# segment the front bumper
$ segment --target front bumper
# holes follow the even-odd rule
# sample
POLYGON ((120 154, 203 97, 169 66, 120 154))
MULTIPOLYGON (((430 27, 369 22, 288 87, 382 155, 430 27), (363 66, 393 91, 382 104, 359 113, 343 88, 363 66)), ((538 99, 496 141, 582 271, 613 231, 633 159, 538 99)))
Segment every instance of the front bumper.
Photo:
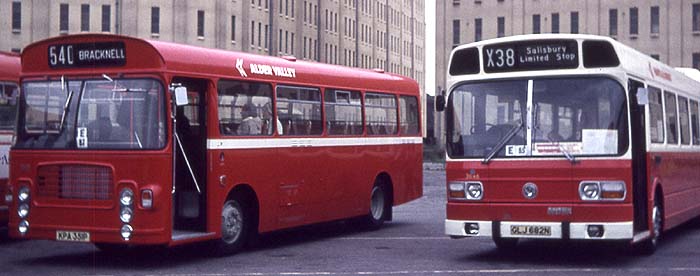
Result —
POLYGON ((489 221, 451 220, 447 219, 445 222, 445 231, 446 235, 456 238, 463 237, 492 237, 492 236, 508 238, 559 239, 594 240, 632 240, 634 235, 633 225, 633 221, 619 222, 531 222, 509 221, 489 221), (550 227, 551 231, 550 235, 543 236, 529 235, 519 235, 511 233, 511 226, 520 226, 519 225, 550 227), (590 237, 588 229, 589 226, 602 226, 604 231, 600 237, 590 237), (467 226, 470 225, 478 225, 478 231, 469 233, 467 226))

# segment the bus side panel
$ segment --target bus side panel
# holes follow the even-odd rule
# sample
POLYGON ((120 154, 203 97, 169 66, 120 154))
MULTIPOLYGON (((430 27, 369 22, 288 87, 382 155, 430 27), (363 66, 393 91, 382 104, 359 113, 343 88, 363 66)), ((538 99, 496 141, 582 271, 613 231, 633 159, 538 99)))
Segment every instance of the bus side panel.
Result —
MULTIPOLYGON (((696 200, 700 197, 700 169, 700 157, 697 153, 663 152, 653 152, 649 154, 649 179, 659 178, 663 192, 663 203, 665 219, 664 229, 670 229, 691 219, 700 214, 700 201, 696 200)), ((650 189, 650 209, 653 202, 653 190, 650 189)))
POLYGON ((422 144, 408 144, 398 146, 399 159, 394 162, 394 170, 396 173, 392 175, 394 191, 394 206, 399 205, 413 200, 423 196, 423 170, 422 166, 423 158, 422 153, 423 151, 422 144))

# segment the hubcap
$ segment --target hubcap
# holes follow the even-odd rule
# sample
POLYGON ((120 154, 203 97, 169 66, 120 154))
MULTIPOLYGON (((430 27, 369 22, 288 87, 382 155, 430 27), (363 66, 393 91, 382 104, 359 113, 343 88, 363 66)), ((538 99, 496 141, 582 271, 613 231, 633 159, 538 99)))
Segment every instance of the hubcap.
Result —
POLYGON ((372 218, 376 220, 380 220, 383 218, 384 206, 384 194, 383 190, 379 187, 375 186, 372 191, 371 200, 371 210, 372 218))
POLYGON ((243 215, 241 209, 236 206, 231 202, 227 202, 222 210, 222 240, 227 243, 231 244, 238 240, 240 236, 242 231, 243 219, 243 215))
POLYGON ((653 208, 652 214, 653 224, 653 232, 654 236, 652 242, 656 243, 661 233, 662 223, 662 217, 660 207, 657 203, 653 208))

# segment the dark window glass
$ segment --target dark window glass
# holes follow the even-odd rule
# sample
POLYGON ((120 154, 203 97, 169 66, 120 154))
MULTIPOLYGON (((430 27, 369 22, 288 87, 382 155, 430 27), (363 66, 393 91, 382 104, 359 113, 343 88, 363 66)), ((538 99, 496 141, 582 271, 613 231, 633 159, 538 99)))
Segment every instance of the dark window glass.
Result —
POLYGON ((577 12, 571 12, 571 33, 574 34, 580 33, 579 32, 579 13, 577 12))
POLYGON ((111 6, 109 5, 102 5, 102 18, 101 31, 104 32, 110 32, 111 30, 111 6))
POLYGON ((236 35, 236 16, 232 16, 231 19, 231 40, 233 41, 237 40, 235 39, 236 35))
POLYGON ((617 9, 610 9, 609 12, 609 35, 612 36, 616 36, 618 33, 618 16, 617 9))
POLYGON ((638 8, 634 7, 632 9, 631 7, 629 12, 630 16, 630 35, 637 35, 638 33, 638 8))
POLYGON ((659 7, 657 6, 652 6, 650 12, 651 18, 650 25, 651 23, 650 29, 652 34, 658 34, 659 32, 659 7))
POLYGON ((497 37, 504 37, 505 35, 505 17, 498 17, 497 20, 497 37))
POLYGON ((559 23, 559 14, 557 13, 552 13, 551 22, 551 32, 554 33, 558 33, 560 32, 559 23))
POLYGON ((475 35, 474 40, 477 42, 482 40, 482 20, 481 18, 477 18, 476 17, 474 26, 475 30, 475 35))
POLYGON ((681 144, 688 145, 690 144, 690 127, 689 116, 688 99, 684 97, 679 96, 678 99, 680 131, 681 144))
POLYGON ((418 117, 419 111, 417 98, 412 96, 399 96, 400 110, 400 133, 403 135, 415 135, 419 133, 419 121, 418 117))
POLYGON ((17 31, 21 30, 21 2, 12 2, 12 29, 13 31, 17 31))
POLYGON ((692 56, 692 64, 693 68, 700 69, 700 53, 693 53, 692 56))
POLYGON ((280 135, 302 136, 311 135, 318 135, 322 134, 323 129, 321 109, 321 98, 319 90, 315 88, 296 87, 284 86, 277 86, 276 90, 277 100, 277 115, 279 118, 281 127, 283 131, 280 135))
POLYGON ((694 32, 699 31, 700 31, 700 3, 697 3, 692 5, 692 28, 694 32))
POLYGON ((200 37, 204 37, 204 23, 205 25, 204 11, 202 10, 198 10, 197 13, 197 36, 200 37))
POLYGON ((327 89, 324 96, 326 116, 327 130, 329 135, 361 135, 363 132, 363 123, 361 97, 360 92, 334 89, 327 89))
POLYGON ((0 93, 3 97, 0 97, 0 130, 5 131, 14 131, 15 124, 17 112, 17 98, 19 95, 19 90, 16 84, 10 83, 0 83, 0 93))
POLYGON ((160 11, 159 7, 152 7, 151 10, 151 33, 154 34, 159 34, 159 25, 160 19, 159 21, 160 15, 160 11))
POLYGON ((90 5, 86 4, 82 4, 81 7, 81 31, 85 32, 89 31, 90 23, 90 5))
POLYGON ((650 86, 646 89, 648 90, 649 104, 649 110, 650 114, 649 118, 650 126, 649 124, 651 143, 663 143, 664 141, 665 130, 664 129, 662 99, 661 90, 655 87, 650 86))
POLYGON ((460 43, 460 20, 453 20, 453 45, 459 45, 460 43))
POLYGON ((60 32, 68 32, 69 26, 69 5, 67 4, 60 4, 59 19, 59 28, 60 32))
POLYGON ((365 121, 367 125, 367 131, 368 135, 388 135, 397 133, 397 105, 395 96, 387 94, 373 93, 365 93, 365 121))
POLYGON ((236 81, 223 80, 218 82, 218 105, 219 129, 222 135, 245 136, 272 135, 275 125, 280 132, 280 125, 278 120, 274 120, 272 112, 272 90, 270 85, 265 83, 260 83, 236 81))
POLYGON ((538 34, 541 32, 540 27, 540 15, 538 14, 534 14, 532 17, 533 25, 533 29, 532 33, 534 34, 538 34))
POLYGON ((693 100, 690 100, 690 114, 691 118, 690 118, 692 137, 692 144, 695 145, 700 145, 700 134, 699 115, 698 102, 693 100))
POLYGON ((664 100, 666 124, 666 144, 678 144, 678 131, 677 114, 676 99, 676 95, 667 91, 664 91, 664 100))

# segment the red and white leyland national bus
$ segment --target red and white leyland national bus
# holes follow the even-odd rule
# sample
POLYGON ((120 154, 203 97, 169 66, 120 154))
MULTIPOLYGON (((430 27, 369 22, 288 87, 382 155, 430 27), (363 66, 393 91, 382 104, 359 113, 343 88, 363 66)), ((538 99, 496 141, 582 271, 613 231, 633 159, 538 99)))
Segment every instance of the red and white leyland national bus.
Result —
POLYGON ((699 215, 700 175, 700 127, 698 118, 700 95, 700 79, 687 76, 698 70, 689 70, 687 75, 610 38, 587 35, 550 35, 517 36, 490 40, 464 45, 453 50, 450 60, 446 109, 447 131, 447 183, 446 234, 452 237, 492 237, 499 248, 513 248, 520 238, 542 239, 623 241, 636 245, 641 251, 652 253, 662 232, 699 215))
POLYGON ((422 149, 418 84, 410 79, 388 73, 299 61, 292 57, 268 57, 111 35, 87 34, 53 38, 28 45, 22 55, 22 74, 17 137, 12 149, 10 235, 17 238, 91 242, 104 249, 132 245, 155 244, 173 245, 213 239, 223 253, 237 251, 253 234, 313 223, 362 216, 375 228, 392 218, 392 207, 422 196, 422 149))
MULTIPOLYGON (((15 125, 16 113, 16 99, 18 95, 18 85, 20 70, 20 58, 18 54, 4 52, 0 52, 0 195, 6 195, 9 170, 9 151, 15 125)), ((6 226, 8 221, 8 205, 4 199, 0 203, 0 227, 6 226)))

